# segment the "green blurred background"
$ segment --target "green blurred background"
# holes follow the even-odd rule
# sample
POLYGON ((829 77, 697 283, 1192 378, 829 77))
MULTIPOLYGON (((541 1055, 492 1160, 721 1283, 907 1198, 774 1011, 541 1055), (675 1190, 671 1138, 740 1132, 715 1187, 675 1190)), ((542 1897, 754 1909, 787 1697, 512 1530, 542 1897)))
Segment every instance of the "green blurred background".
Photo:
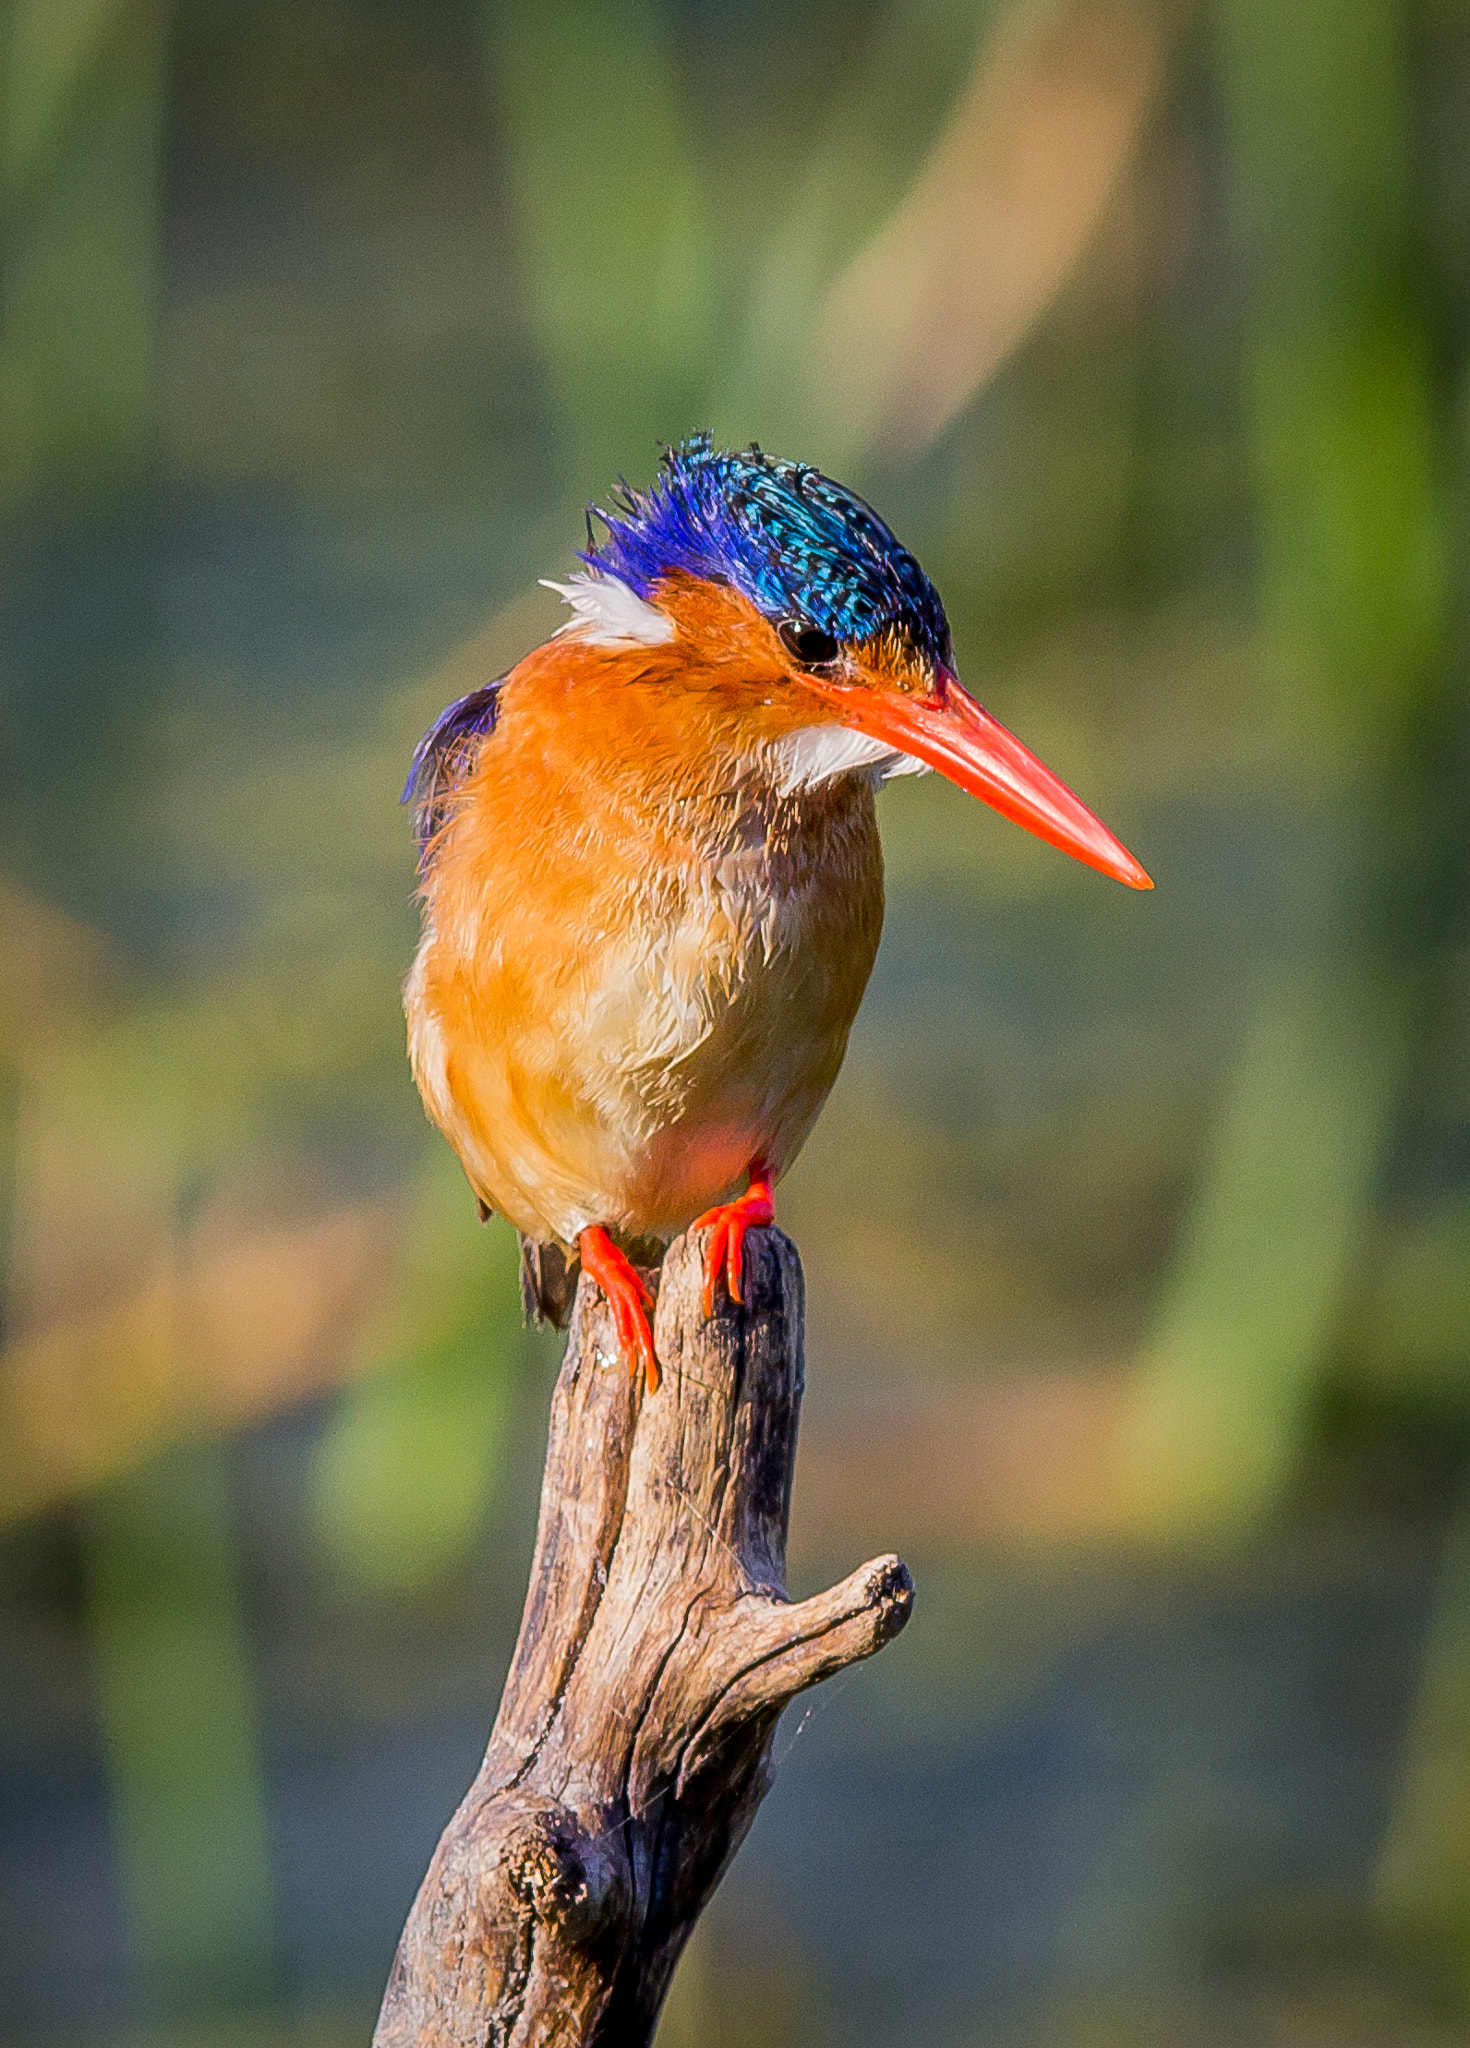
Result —
POLYGON ((873 496, 941 585, 966 682, 1106 817, 1157 877, 1150 899, 1106 885, 932 780, 885 794, 889 929, 844 1075, 781 1203, 808 1269, 810 1367, 791 1556, 797 1591, 896 1546, 920 1583, 904 1639, 787 1717, 777 1788, 679 1971, 660 2044, 1442 2044, 1470 2027, 1470 752, 1465 544, 1470 450, 1470 5, 1440 0, 0 0, 0 2043, 301 2044, 364 2041, 417 1877, 482 1748, 520 1610, 556 1347, 520 1330, 509 1233, 485 1230, 409 1083, 397 991, 414 942, 413 855, 396 798, 412 743, 441 704, 545 635, 588 497, 651 474, 658 441, 701 427, 820 463, 873 496))

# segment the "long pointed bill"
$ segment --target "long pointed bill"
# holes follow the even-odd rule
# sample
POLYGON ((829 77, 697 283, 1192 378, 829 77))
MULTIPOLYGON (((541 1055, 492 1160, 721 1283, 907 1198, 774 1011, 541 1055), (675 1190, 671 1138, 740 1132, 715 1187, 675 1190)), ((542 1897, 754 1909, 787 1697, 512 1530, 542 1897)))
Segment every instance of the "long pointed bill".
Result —
POLYGON ((944 678, 941 694, 926 701, 881 688, 841 691, 844 722, 920 760, 1022 827, 1083 862, 1137 890, 1154 886, 1144 869, 1088 808, 1033 754, 950 677, 944 678))

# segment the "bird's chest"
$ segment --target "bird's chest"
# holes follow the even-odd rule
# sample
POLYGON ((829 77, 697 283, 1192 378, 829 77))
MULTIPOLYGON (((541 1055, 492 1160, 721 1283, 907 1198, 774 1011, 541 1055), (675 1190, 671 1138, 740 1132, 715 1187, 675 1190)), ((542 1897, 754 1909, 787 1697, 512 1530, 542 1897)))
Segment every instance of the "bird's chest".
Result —
POLYGON ((778 1172, 793 1159, 836 1075, 880 938, 883 902, 881 855, 870 788, 856 778, 795 800, 737 792, 722 805, 548 804, 496 818, 468 809, 433 870, 427 932, 406 993, 416 1072, 431 1109, 455 1142, 479 1192, 523 1229, 570 1243, 589 1221, 668 1235, 736 1186, 753 1159, 778 1172))
POLYGON ((588 991, 583 1030, 585 1047, 613 1085, 634 1091, 650 1116, 664 1118, 722 1091, 782 1095, 844 1043, 872 965, 882 921, 882 864, 870 790, 855 780, 802 801, 747 806, 724 827, 643 874, 621 932, 612 921, 588 991))

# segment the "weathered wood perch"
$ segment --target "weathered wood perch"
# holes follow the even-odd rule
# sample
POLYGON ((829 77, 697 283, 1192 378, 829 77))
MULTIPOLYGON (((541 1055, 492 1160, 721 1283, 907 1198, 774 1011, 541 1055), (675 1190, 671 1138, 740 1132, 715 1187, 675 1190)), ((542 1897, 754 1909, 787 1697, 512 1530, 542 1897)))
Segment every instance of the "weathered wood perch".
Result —
POLYGON ((908 1619, 913 1583, 898 1557, 876 1559, 821 1596, 792 1605, 785 1591, 785 1548, 803 1371, 804 1282, 794 1245, 773 1229, 746 1238, 744 1308, 722 1299, 710 1323, 700 1313, 700 1240, 678 1239, 666 1257, 654 1331, 665 1378, 651 1397, 620 1360, 606 1303, 583 1281, 554 1397, 535 1552, 519 1639, 484 1763, 438 1846, 399 1943, 374 2040, 378 2048, 524 2048, 536 2042, 638 2048, 650 2039, 676 1960, 771 1782, 770 1750, 778 1713, 795 1694, 882 1647, 908 1619))

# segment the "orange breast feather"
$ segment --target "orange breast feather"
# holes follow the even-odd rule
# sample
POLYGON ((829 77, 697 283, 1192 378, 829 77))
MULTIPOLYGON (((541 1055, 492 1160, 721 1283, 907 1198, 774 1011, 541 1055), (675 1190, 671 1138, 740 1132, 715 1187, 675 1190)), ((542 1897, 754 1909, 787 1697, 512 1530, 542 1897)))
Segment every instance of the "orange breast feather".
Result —
POLYGON ((757 1158, 778 1174, 793 1160, 836 1076, 876 949, 882 920, 882 863, 870 788, 856 776, 783 797, 765 764, 764 745, 799 713, 767 702, 760 672, 766 645, 730 595, 690 591, 678 642, 614 652, 567 636, 527 656, 502 687, 498 717, 436 840, 425 883, 425 935, 405 992, 414 1071, 427 1106, 454 1146, 477 1193, 528 1235, 569 1245, 595 1222, 632 1236, 670 1235, 739 1188, 757 1158))

